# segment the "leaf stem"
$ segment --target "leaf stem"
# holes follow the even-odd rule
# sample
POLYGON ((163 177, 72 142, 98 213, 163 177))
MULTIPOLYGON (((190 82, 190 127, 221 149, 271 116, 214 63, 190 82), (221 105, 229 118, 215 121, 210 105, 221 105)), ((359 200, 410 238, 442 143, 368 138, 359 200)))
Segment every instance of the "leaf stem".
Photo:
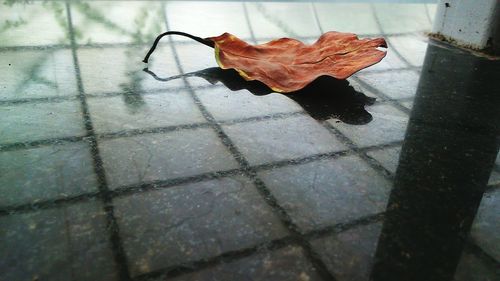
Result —
POLYGON ((214 42, 209 39, 201 38, 187 33, 176 31, 168 31, 158 35, 149 51, 148 52, 143 60, 144 63, 148 63, 149 58, 154 51, 158 44, 161 38, 168 35, 178 35, 187 37, 196 41, 212 48, 214 48, 214 42))

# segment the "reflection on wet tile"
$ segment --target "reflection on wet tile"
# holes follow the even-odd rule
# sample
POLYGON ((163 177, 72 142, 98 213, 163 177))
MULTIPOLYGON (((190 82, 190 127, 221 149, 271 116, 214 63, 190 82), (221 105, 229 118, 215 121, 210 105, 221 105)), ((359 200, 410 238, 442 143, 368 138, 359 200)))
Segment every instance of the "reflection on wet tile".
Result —
POLYGON ((493 281, 498 280, 498 277, 500 277, 500 270, 497 268, 493 268, 489 266, 482 261, 473 254, 463 251, 462 255, 454 276, 454 281, 493 281))
POLYGON ((103 140, 100 144, 100 149, 109 184, 112 188, 145 182, 197 175, 204 173, 238 168, 236 162, 214 132, 209 129, 195 129, 193 130, 182 130, 161 134, 152 134, 107 140, 103 140))
POLYGON ((21 142, 60 137, 81 136, 85 134, 83 126, 83 119, 79 101, 63 101, 65 102, 47 103, 34 103, 10 105, 0 106, 0 115, 3 119, 0 123, 0 133, 2 137, 0 141, 4 143, 21 142))
POLYGON ((177 91, 175 92, 169 92, 145 95, 137 94, 131 94, 107 98, 96 98, 88 99, 89 108, 92 120, 97 133, 110 132, 133 129, 140 129, 205 122, 205 120, 198 109, 187 91, 177 91))
POLYGON ((260 2, 256 3, 246 3, 250 20, 250 24, 253 30, 255 36, 260 43, 266 42, 271 38, 291 37, 297 39, 300 37, 318 37, 321 33, 314 17, 314 13, 310 3, 287 3, 287 6, 280 3, 267 3, 260 2), (266 40, 261 40, 266 38, 266 40))
POLYGON ((379 73, 360 73, 357 77, 391 98, 396 99, 409 98, 415 95, 419 79, 419 75, 415 72, 411 70, 402 70, 400 71, 389 72, 379 73))
POLYGON ((385 33, 408 33, 426 31, 431 31, 432 25, 425 9, 425 6, 421 4, 412 4, 406 3, 402 4, 390 3, 378 3, 373 5, 373 13, 378 19, 378 23, 381 29, 385 33))
POLYGON ((401 151, 401 147, 395 147, 393 148, 386 148, 381 150, 371 151, 367 152, 367 154, 376 160, 385 168, 393 174, 395 174, 397 167, 398 167, 399 157, 401 151))
POLYGON ((302 110, 302 108, 292 100, 284 95, 275 93, 262 96, 257 96, 245 90, 237 91, 232 91, 224 87, 219 87, 200 91, 197 95, 207 109, 214 117, 217 121, 253 117, 281 113, 297 112, 302 110))
POLYGON ((338 140, 323 127, 310 117, 306 116, 297 116, 283 119, 269 120, 247 123, 243 123, 223 126, 223 129, 234 142, 237 147, 251 164, 263 164, 269 162, 304 157, 316 154, 342 150, 347 149, 338 140))
POLYGON ((0 206, 25 204, 43 200, 48 200, 90 192, 97 192, 97 183, 94 173, 93 164, 88 145, 84 143, 77 143, 73 144, 68 144, 12 151, 0 152, 0 192, 2 195, 0 198, 0 206))
MULTIPOLYGON (((174 281, 222 281, 247 280, 261 280, 284 281, 311 281, 322 280, 315 270, 305 257, 302 249, 296 246, 288 246, 288 247, 271 252, 267 252, 262 251, 252 256, 244 258, 228 263, 223 263, 214 267, 171 279, 174 281)), ((164 280, 159 278, 157 281, 164 280)))
MULTIPOLYGON (((242 3, 220 2, 191 2, 169 1, 165 3, 166 11, 166 15, 170 30, 180 30, 203 38, 221 35, 226 31, 240 38, 250 38, 250 32, 245 19, 243 7, 242 3)), ((184 37, 175 36, 173 40, 180 41, 192 41, 184 37)), ((205 46, 198 46, 202 48, 205 46)))
POLYGON ((304 231, 320 228, 384 211, 391 184, 356 156, 348 156, 335 159, 318 161, 306 164, 281 168, 273 170, 261 172, 259 174, 272 193, 291 216, 294 222, 304 231))
POLYGON ((331 273, 335 276, 336 280, 343 281, 368 281, 371 270, 381 228, 381 223, 359 226, 340 233, 331 235, 323 238, 316 239, 312 241, 313 248, 320 256, 325 263, 331 273))
POLYGON ((106 216, 99 202, 90 201, 85 203, 79 203, 70 206, 24 214, 15 214, 8 216, 0 217, 0 273, 0 280, 52 280, 56 281, 79 280, 84 281, 101 280, 106 281, 117 280, 115 273, 115 267, 105 221, 106 216))
POLYGON ((119 47, 102 49, 100 48, 78 50, 78 55, 84 90, 86 94, 100 94, 112 92, 127 93, 140 93, 148 90, 181 87, 185 86, 182 79, 172 80, 168 82, 164 82, 156 80, 150 75, 142 70, 145 66, 152 70, 160 77, 168 77, 180 74, 172 54, 171 48, 168 44, 160 45, 151 58, 149 64, 144 64, 142 60, 148 49, 136 47, 123 48, 119 47))
POLYGON ((335 31, 355 33, 360 35, 367 34, 381 34, 371 10, 370 4, 366 3, 314 3, 320 24, 324 32, 329 31, 335 31))
POLYGON ((415 35, 408 35, 406 36, 391 36, 388 40, 392 48, 397 50, 404 58, 407 61, 413 66, 422 66, 424 59, 427 47, 427 43, 424 37, 420 37, 415 35))
POLYGON ((0 100, 12 100, 29 98, 50 97, 76 95, 77 92, 73 59, 69 50, 62 50, 58 51, 50 50, 39 50, 35 51, 22 51, 4 52, 0 57, 0 76, 2 80, 0 87, 0 100))
POLYGON ((354 126, 342 123, 337 123, 332 120, 327 121, 333 126, 341 132, 357 145, 360 146, 370 146, 383 144, 403 140, 408 120, 407 116, 392 106, 387 104, 380 104, 372 106, 366 108, 373 116, 373 120, 369 123, 364 125, 354 126))
POLYGON ((0 25, 0 33, 1 35, 0 46, 29 46, 59 44, 70 44, 67 34, 67 23, 66 16, 64 12, 65 6, 64 2, 54 1, 39 2, 21 1, 1 1, 0 18, 2 19, 0 25))
POLYGON ((71 3, 72 19, 73 25, 76 32, 76 39, 78 44, 101 43, 140 43, 144 42, 149 43, 164 29, 163 16, 160 3, 155 1, 129 1, 125 2, 117 1, 75 1, 71 3))
POLYGON ((250 247, 286 235, 285 229, 274 215, 257 192, 254 186, 246 178, 234 177, 178 186, 117 199, 115 203, 117 215, 132 276, 187 262, 216 256, 224 252, 250 247))
POLYGON ((474 221, 471 232, 471 236, 473 240, 478 245, 486 252, 498 261, 500 258, 500 237, 498 234, 500 231, 500 188, 484 194, 477 214, 474 221))

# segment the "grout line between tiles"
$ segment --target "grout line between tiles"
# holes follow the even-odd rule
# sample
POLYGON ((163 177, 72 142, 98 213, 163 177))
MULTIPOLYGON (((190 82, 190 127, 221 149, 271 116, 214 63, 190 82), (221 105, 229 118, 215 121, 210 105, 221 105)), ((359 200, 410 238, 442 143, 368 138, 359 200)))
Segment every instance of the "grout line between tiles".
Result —
POLYGON ((77 52, 77 46, 73 26, 70 2, 66 1, 65 5, 68 24, 68 28, 71 44, 71 51, 72 53, 79 98, 81 103, 84 124, 90 144, 91 153, 93 161, 94 171, 97 177, 98 184, 99 196, 102 200, 106 217, 107 228, 114 259, 117 267, 120 280, 126 281, 131 280, 128 268, 128 263, 119 232, 119 228, 116 217, 114 213, 114 208, 110 194, 100 153, 97 140, 85 95, 83 83, 81 77, 80 69, 77 52))

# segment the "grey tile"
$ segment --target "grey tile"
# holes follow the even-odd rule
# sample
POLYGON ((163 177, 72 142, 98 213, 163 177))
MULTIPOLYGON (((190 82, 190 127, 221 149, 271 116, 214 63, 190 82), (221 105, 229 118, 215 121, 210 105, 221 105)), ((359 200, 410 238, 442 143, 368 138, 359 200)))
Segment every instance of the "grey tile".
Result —
POLYGON ((302 111, 302 107, 292 100, 284 95, 276 93, 262 96, 257 96, 245 90, 239 91, 232 91, 226 88, 207 89, 202 91, 198 91, 197 94, 203 104, 216 120, 221 121, 242 118, 261 116, 279 113, 286 113, 302 111))
POLYGON ((488 185, 495 185, 500 184, 500 172, 496 171, 497 170, 492 170, 488 183, 488 185))
POLYGON ((369 97, 380 99, 380 97, 374 93, 374 92, 369 89, 352 77, 351 77, 346 80, 348 80, 350 85, 357 91, 360 92, 369 97))
POLYGON ((284 160, 308 156, 316 154, 343 150, 347 148, 323 127, 312 118, 304 115, 280 119, 230 125, 223 126, 224 130, 251 164, 261 164, 274 161, 284 160))
MULTIPOLYGON (((219 68, 219 67, 216 61, 214 49, 207 47, 196 42, 193 44, 183 44, 176 42, 174 45, 177 56, 183 72, 187 74, 185 77, 190 86, 194 88, 201 87, 212 87, 212 81, 207 80, 203 75, 205 73, 206 69, 219 68)), ((218 81, 217 85, 222 85, 222 83, 218 81)), ((214 35, 220 35, 219 33, 214 35)))
POLYGON ((270 40, 261 40, 265 38, 272 38, 277 39, 283 37, 290 37, 298 39, 301 37, 319 37, 321 33, 314 18, 314 13, 312 7, 309 3, 287 3, 287 6, 280 3, 261 3, 248 3, 247 6, 250 20, 250 24, 259 43, 265 42, 270 40), (290 20, 291 17, 295 20, 290 20))
POLYGON ((100 149, 107 178, 111 188, 117 188, 121 186, 188 176, 192 176, 204 173, 237 168, 237 163, 212 130, 208 129, 196 129, 194 130, 180 130, 162 134, 152 134, 107 140, 103 140, 100 144, 100 149))
POLYGON ((422 66, 425 57, 427 46, 426 38, 418 35, 412 34, 413 35, 399 36, 393 36, 388 38, 388 41, 392 50, 397 52, 408 62, 413 66, 422 66))
POLYGON ((55 1, 49 4, 40 2, 34 2, 27 5, 23 2, 12 1, 14 2, 3 2, 0 12, 0 17, 2 20, 2 38, 0 46, 40 46, 54 44, 70 44, 69 37, 67 31, 67 21, 65 15, 60 13, 64 11, 64 3, 55 1))
POLYGON ((482 248, 486 252, 498 261, 500 261, 500 237, 498 234, 500 231, 500 188, 495 190, 484 194, 484 195, 473 223, 470 235, 474 242, 482 248))
MULTIPOLYGON (((296 246, 289 246, 272 252, 268 251, 261 251, 254 255, 231 262, 227 263, 223 263, 214 267, 187 274, 171 280, 175 281, 223 281, 246 280, 277 281, 309 281, 322 280, 314 268, 306 258, 302 249, 296 246)), ((164 279, 156 279, 159 281, 164 279)))
POLYGON ((259 172, 259 175, 277 199, 279 204, 289 213, 295 223, 304 231, 317 229, 384 211, 391 186, 389 182, 366 164, 359 158, 355 156, 347 156, 336 159, 323 160, 295 166, 291 166, 267 171, 259 172))
MULTIPOLYGON (((397 56, 391 48, 385 49, 381 48, 380 50, 386 51, 386 56, 379 62, 363 70, 359 71, 357 75, 365 75, 372 74, 369 72, 373 71, 377 71, 377 73, 388 70, 388 71, 392 72, 396 72, 395 68, 396 69, 400 69, 408 67, 403 60, 401 60, 399 56, 397 56)), ((375 38, 372 36, 368 38, 375 38)))
POLYGON ((90 201, 85 203, 79 203, 70 206, 24 214, 16 214, 0 217, 0 273, 0 280, 52 280, 56 281, 99 280, 107 281, 118 280, 115 271, 115 267, 108 235, 106 231, 106 215, 98 202, 90 201))
POLYGON ((176 79, 165 82, 156 80, 149 74, 142 70, 146 66, 158 76, 164 78, 179 75, 180 73, 171 50, 171 46, 167 44, 161 44, 151 57, 149 64, 145 65, 142 61, 147 51, 145 47, 124 47, 106 48, 78 49, 78 55, 79 63, 84 90, 86 94, 92 94, 97 95, 111 92, 135 94, 142 93, 149 90, 154 90, 170 88, 177 88, 185 86, 182 79, 176 79))
POLYGON ((142 129, 204 122, 205 120, 187 91, 176 91, 174 92, 169 92, 143 95, 139 94, 104 98, 93 98, 88 100, 90 114, 95 128, 98 133, 113 132, 124 130, 137 129, 142 129))
POLYGON ((410 109, 410 111, 413 107, 414 101, 412 100, 413 101, 409 101, 401 102, 402 105, 408 109, 410 109))
POLYGON ((496 167, 494 167, 489 180, 488 184, 492 185, 493 184, 500 184, 500 151, 497 155, 497 157, 495 163, 496 167))
POLYGON ((409 70, 401 70, 399 71, 382 72, 372 73, 360 73, 357 77, 363 81, 376 89, 382 93, 393 99, 397 99, 408 98, 415 96, 416 91, 419 80, 419 75, 415 71, 409 70))
POLYGON ((376 160, 385 168, 393 174, 395 174, 397 167, 398 167, 399 157, 401 151, 401 147, 396 147, 392 148, 387 148, 380 150, 371 151, 367 152, 368 155, 372 157, 376 160))
POLYGON ((376 223, 368 225, 361 226, 336 234, 316 239, 311 241, 313 248, 319 255, 329 270, 335 277, 339 281, 368 281, 371 270, 379 236, 381 231, 381 224, 376 223))
POLYGON ((75 70, 73 63, 73 59, 69 50, 60 50, 56 51, 49 49, 48 50, 24 51, 13 51, 3 52, 0 58, 0 77, 2 77, 2 81, 0 85, 0 100, 11 100, 32 98, 68 96, 73 96, 77 94, 75 70))
POLYGON ((83 118, 80 107, 79 101, 63 101, 65 102, 20 104, 0 106, 0 116, 2 116, 2 122, 0 122, 0 134, 2 137, 1 142, 6 143, 32 141, 43 139, 62 137, 81 136, 85 134, 85 130, 83 126, 83 118))
POLYGON ((461 257, 454 276, 454 281, 494 281, 499 279, 500 275, 500 269, 489 266, 475 256, 474 254, 464 251, 461 257))
MULTIPOLYGON (((180 30, 203 38, 207 37, 218 36, 226 32, 228 32, 240 38, 250 38, 250 32, 245 19, 243 7, 242 3, 228 2, 197 2, 197 3, 177 1, 178 2, 166 2, 166 16, 171 30, 180 30)), ((177 41, 193 41, 185 37, 175 36, 173 39, 177 41)), ((200 51, 207 47, 195 43, 200 51)))
POLYGON ((164 27, 161 3, 157 2, 129 1, 125 2, 117 1, 112 2, 106 1, 76 1, 71 3, 72 21, 73 26, 76 33, 75 39, 78 44, 95 44, 118 43, 147 43, 152 42, 157 35, 162 32, 164 27), (125 15, 128 20, 123 20, 125 15))
POLYGON ((378 19, 380 29, 385 33, 407 33, 428 32, 432 29, 432 24, 427 16, 424 5, 420 3, 375 3, 372 10, 374 14, 378 19))
POLYGON ((384 144, 396 141, 401 141, 404 139, 408 118, 406 114, 387 104, 377 104, 379 105, 370 106, 365 109, 373 116, 373 120, 365 125, 359 125, 355 126, 343 123, 338 123, 331 119, 328 121, 330 124, 341 132, 357 145, 363 147, 384 144))
POLYGON ((77 143, 73 144, 69 144, 12 151, 0 152, 0 192, 2 195, 0 198, 0 206, 24 204, 31 203, 43 200, 48 200, 76 195, 88 192, 93 192, 97 191, 97 183, 93 167, 93 162, 90 153, 89 146, 85 143, 77 143))
POLYGON ((286 230, 265 203, 249 180, 241 177, 232 177, 178 186, 116 199, 115 204, 115 209, 123 239, 124 246, 129 262, 129 267, 133 276, 175 265, 216 256, 224 252, 241 249, 281 237, 286 235, 286 230))
POLYGON ((349 32, 357 34, 381 34, 374 16, 372 12, 370 3, 338 3, 326 2, 324 3, 314 3, 315 8, 318 16, 318 19, 324 32, 332 30, 332 31, 349 32), (353 20, 354 17, 357 20, 353 20))

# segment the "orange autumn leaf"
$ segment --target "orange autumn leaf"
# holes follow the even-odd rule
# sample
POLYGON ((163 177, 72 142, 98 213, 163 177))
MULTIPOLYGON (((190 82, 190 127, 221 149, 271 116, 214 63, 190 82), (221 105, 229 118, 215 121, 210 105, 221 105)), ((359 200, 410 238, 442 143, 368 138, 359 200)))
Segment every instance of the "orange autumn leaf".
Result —
POLYGON ((383 38, 369 39, 359 39, 355 34, 330 31, 323 34, 314 44, 308 45, 292 38, 282 38, 258 45, 251 45, 231 34, 225 33, 219 36, 204 39, 180 32, 167 32, 159 36, 144 61, 147 62, 149 56, 162 36, 173 34, 186 36, 215 49, 216 62, 223 69, 235 69, 245 80, 258 80, 270 87, 273 91, 285 93, 296 91, 303 88, 320 76, 329 76, 339 79, 345 79, 358 71, 381 61, 387 53, 376 48, 388 46, 383 38))

